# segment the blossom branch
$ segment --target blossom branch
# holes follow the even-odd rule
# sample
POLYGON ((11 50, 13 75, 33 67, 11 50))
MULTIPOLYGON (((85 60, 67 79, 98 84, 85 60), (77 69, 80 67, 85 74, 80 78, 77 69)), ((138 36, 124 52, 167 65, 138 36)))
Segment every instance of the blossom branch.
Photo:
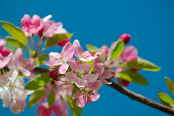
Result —
MULTIPOLYGON (((139 94, 135 93, 134 92, 127 89, 128 88, 123 87, 120 85, 110 80, 106 80, 113 83, 107 86, 109 86, 113 88, 123 94, 127 96, 133 100, 135 100, 147 105, 154 108, 159 110, 168 114, 174 115, 174 111, 173 109, 160 104, 145 97, 139 94)), ((38 67, 34 69, 33 72, 36 73, 44 73, 49 72, 49 70, 44 68, 40 68, 38 67)))
POLYGON ((110 80, 106 80, 113 83, 107 86, 109 86, 115 89, 121 93, 127 96, 133 100, 135 100, 147 105, 154 108, 159 110, 168 114, 174 115, 174 109, 170 108, 160 104, 145 97, 132 91, 131 91, 124 87, 110 80))

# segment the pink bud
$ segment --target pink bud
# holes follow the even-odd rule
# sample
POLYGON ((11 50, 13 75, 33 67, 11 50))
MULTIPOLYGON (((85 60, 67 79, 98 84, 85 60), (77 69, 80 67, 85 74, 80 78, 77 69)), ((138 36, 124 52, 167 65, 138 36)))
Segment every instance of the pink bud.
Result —
POLYGON ((125 45, 129 43, 131 36, 128 34, 125 33, 121 35, 119 39, 119 40, 123 40, 125 45))
POLYGON ((70 41, 70 38, 68 38, 58 43, 58 45, 62 47, 65 46, 66 43, 70 41))
POLYGON ((51 79, 55 80, 59 80, 58 79, 59 76, 57 71, 55 70, 51 70, 50 72, 49 70, 49 75, 51 79))
POLYGON ((130 83, 129 81, 122 79, 119 78, 117 79, 120 84, 126 87, 128 87, 130 83))
POLYGON ((38 116, 51 116, 52 111, 50 110, 52 109, 48 108, 45 104, 40 104, 38 108, 37 109, 37 113, 36 111, 37 115, 38 116))

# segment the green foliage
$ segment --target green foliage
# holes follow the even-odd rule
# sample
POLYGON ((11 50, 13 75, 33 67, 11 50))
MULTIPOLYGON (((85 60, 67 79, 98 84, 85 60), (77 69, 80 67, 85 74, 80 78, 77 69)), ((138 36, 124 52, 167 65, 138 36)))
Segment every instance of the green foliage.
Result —
POLYGON ((146 60, 139 58, 135 60, 132 60, 121 65, 119 66, 133 69, 141 69, 151 71, 159 71, 160 69, 161 68, 152 63, 146 60))
POLYGON ((32 80, 27 83, 25 87, 25 89, 31 90, 35 90, 42 87, 46 84, 52 80, 49 78, 49 74, 47 73, 43 73, 45 74, 42 74, 38 76, 32 80))
POLYGON ((73 34, 57 34, 47 40, 45 47, 52 47, 50 46, 56 45, 60 42, 62 42, 64 40, 73 36, 73 34))
POLYGON ((164 104, 164 105, 169 107, 174 108, 174 102, 172 98, 167 94, 162 92, 158 92, 158 96, 162 104, 164 104))
MULTIPOLYGON (((67 95, 67 100, 71 110, 73 116, 81 116, 82 112, 82 108, 81 108, 76 105, 77 99, 72 100, 72 98, 68 96, 67 95)), ((72 94, 73 95, 80 89, 78 87, 74 85, 74 88, 72 94)))
POLYGON ((165 80, 168 87, 172 94, 174 95, 174 84, 169 78, 165 77, 165 80))
POLYGON ((100 49, 92 45, 88 44, 87 43, 86 47, 88 51, 92 52, 96 52, 100 51, 100 49))
POLYGON ((35 50, 29 50, 29 52, 33 57, 35 54, 35 50))
POLYGON ((4 29, 12 36, 21 43, 25 45, 27 45, 27 39, 25 35, 21 30, 21 29, 8 22, 4 21, 1 21, 1 24, 4 29))
POLYGON ((26 49, 24 45, 17 40, 16 41, 13 37, 7 36, 6 39, 8 43, 15 47, 20 48, 26 49))
POLYGON ((31 108, 33 106, 45 96, 46 92, 43 90, 38 90, 36 91, 30 96, 27 108, 31 108))
POLYGON ((47 101, 48 99, 48 105, 51 106, 54 104, 55 100, 55 94, 53 90, 52 90, 49 95, 47 101))
POLYGON ((44 63, 48 58, 49 60, 49 56, 45 54, 40 56, 39 56, 35 58, 37 65, 38 66, 44 64, 44 63))
POLYGON ((124 42, 121 40, 119 40, 116 44, 111 53, 111 57, 110 60, 112 61, 119 57, 120 56, 124 49, 124 42))
POLYGON ((118 73, 120 77, 121 78, 126 80, 132 82, 142 85, 144 85, 144 86, 148 85, 148 81, 141 75, 134 71, 128 70, 124 70, 119 72, 118 73))

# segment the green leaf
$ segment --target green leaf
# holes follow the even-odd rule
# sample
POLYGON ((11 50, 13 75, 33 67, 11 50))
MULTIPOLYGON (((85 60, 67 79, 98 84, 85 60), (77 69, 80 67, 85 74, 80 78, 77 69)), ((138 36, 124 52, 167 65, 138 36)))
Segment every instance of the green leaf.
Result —
POLYGON ((49 95, 48 98, 48 105, 51 106, 54 104, 55 100, 55 94, 53 90, 52 90, 49 95))
POLYGON ((49 74, 47 73, 43 73, 45 74, 42 74, 38 76, 32 80, 27 83, 25 87, 25 89, 31 90, 35 90, 42 87, 46 84, 52 80, 49 78, 49 74))
POLYGON ((25 45, 27 45, 27 39, 25 35, 21 30, 21 29, 8 22, 2 21, 1 20, 1 24, 4 29, 12 36, 21 43, 25 45))
POLYGON ((124 49, 124 42, 121 40, 119 40, 113 49, 111 53, 111 57, 110 60, 112 61, 119 57, 123 51, 124 49))
POLYGON ((44 64, 44 63, 48 58, 49 60, 49 56, 45 54, 40 56, 39 56, 35 58, 36 62, 37 62, 37 66, 40 65, 44 64))
POLYGON ((68 96, 67 95, 67 100, 71 110, 72 114, 72 116, 81 116, 82 112, 82 108, 81 108, 76 105, 77 99, 72 100, 72 98, 68 96))
POLYGON ((35 50, 29 50, 29 52, 33 57, 35 54, 35 50))
POLYGON ((135 60, 132 60, 121 65, 119 66, 133 69, 141 69, 151 71, 159 71, 160 69, 161 68, 152 63, 146 60, 139 58, 135 60))
POLYGON ((88 44, 87 43, 86 47, 88 51, 92 52, 96 52, 100 51, 100 49, 92 45, 88 44))
POLYGON ((31 108, 33 106, 45 96, 46 92, 43 90, 38 90, 36 91, 30 96, 29 101, 27 108, 31 108))
POLYGON ((64 40, 73 36, 73 34, 57 34, 47 40, 45 47, 52 47, 50 46, 56 45, 60 42, 62 42, 64 40))
POLYGON ((147 84, 148 86, 148 81, 142 76, 136 72, 134 71, 128 70, 124 70, 119 72, 118 73, 120 77, 121 78, 126 80, 132 82, 142 85, 146 86, 147 84))
MULTIPOLYGON (((73 101, 71 97, 67 96, 67 100, 71 110, 73 116, 81 116, 82 112, 82 108, 77 106, 76 104, 77 100, 78 99, 73 99, 73 101)), ((81 90, 75 85, 74 84, 74 88, 72 92, 72 97, 77 91, 81 90)))
POLYGON ((165 77, 165 80, 168 87, 172 94, 174 95, 174 84, 169 78, 165 77))
POLYGON ((17 40, 16 41, 13 37, 7 36, 6 39, 8 43, 15 47, 20 48, 26 49, 24 45, 17 40))
POLYGON ((167 94, 162 92, 158 92, 158 96, 162 104, 164 104, 164 105, 169 107, 174 108, 174 102, 172 98, 167 94))

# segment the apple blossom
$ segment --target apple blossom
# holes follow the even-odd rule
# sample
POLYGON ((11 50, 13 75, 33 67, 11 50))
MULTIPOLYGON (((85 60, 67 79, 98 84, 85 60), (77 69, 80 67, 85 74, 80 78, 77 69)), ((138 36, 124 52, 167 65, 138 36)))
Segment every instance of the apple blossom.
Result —
POLYGON ((50 61, 45 62, 46 65, 52 67, 59 66, 58 72, 61 74, 65 74, 68 69, 69 65, 67 63, 73 56, 74 52, 74 48, 69 41, 63 48, 62 51, 62 53, 58 53, 52 52, 49 54, 49 57, 50 61))

